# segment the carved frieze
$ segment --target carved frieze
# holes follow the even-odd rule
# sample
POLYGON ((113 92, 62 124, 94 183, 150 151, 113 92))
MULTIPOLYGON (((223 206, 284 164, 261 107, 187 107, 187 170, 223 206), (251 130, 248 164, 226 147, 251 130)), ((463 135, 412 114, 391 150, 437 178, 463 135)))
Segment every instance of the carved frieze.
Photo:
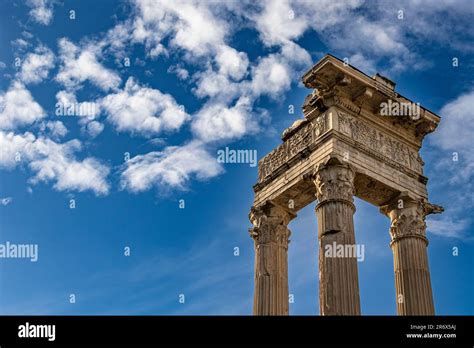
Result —
POLYGON ((260 160, 259 165, 259 182, 261 182, 279 168, 284 165, 294 157, 308 148, 308 146, 315 142, 327 129, 327 118, 326 114, 322 114, 297 131, 282 144, 270 152, 270 153, 260 160))
POLYGON ((383 156, 395 162, 413 170, 418 173, 422 173, 423 162, 417 151, 411 149, 406 145, 383 133, 373 128, 363 121, 345 113, 338 112, 339 130, 340 132, 350 137, 357 142, 363 144, 371 150, 379 153, 383 156))

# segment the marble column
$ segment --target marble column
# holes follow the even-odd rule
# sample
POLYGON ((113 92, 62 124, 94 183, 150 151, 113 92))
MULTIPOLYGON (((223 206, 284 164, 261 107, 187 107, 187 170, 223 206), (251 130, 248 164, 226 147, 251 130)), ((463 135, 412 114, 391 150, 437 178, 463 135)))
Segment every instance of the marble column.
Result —
POLYGON ((391 239, 390 245, 393 252, 397 311, 398 315, 435 315, 427 253, 428 241, 426 237, 426 231, 425 216, 432 211, 428 210, 429 206, 422 201, 413 199, 406 196, 401 196, 384 206, 379 210, 391 219, 390 233, 391 239))
POLYGON ((254 227, 249 230, 250 234, 254 241, 255 249, 255 283, 253 313, 255 315, 289 315, 288 267, 288 250, 289 238, 291 233, 287 226, 291 219, 297 215, 282 207, 271 202, 267 203, 257 208, 252 208, 249 217, 254 227))
POLYGON ((348 250, 356 251, 353 217, 356 208, 353 203, 354 187, 354 173, 348 164, 337 160, 330 160, 325 164, 319 165, 315 171, 314 182, 316 186, 316 196, 318 200, 316 211, 318 222, 319 254, 320 315, 360 315, 360 307, 357 256, 348 250), (341 247, 345 251, 340 253, 341 247))

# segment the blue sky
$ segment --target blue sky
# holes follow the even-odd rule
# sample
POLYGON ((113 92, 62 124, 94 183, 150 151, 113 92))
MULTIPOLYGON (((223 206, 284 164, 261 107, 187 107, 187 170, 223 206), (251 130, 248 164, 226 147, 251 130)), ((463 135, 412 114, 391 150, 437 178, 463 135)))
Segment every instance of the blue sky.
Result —
MULTIPOLYGON (((247 231, 250 226, 247 216, 253 200, 252 186, 257 180, 257 168, 244 164, 217 163, 217 151, 224 148, 257 150, 259 159, 280 143, 280 133, 302 115, 300 107, 309 91, 299 83, 300 75, 328 52, 371 75, 378 71, 397 82, 397 91, 443 117, 437 132, 426 137, 422 151, 431 202, 445 206, 445 213, 428 219, 429 256, 436 314, 474 314, 473 235, 473 190, 474 156, 472 150, 474 92, 473 85, 473 5, 471 1, 377 1, 244 1, 210 2, 178 1, 54 1, 46 0, 0 1, 0 243, 38 244, 38 260, 0 258, 0 314, 251 314, 253 291, 253 243, 247 231), (87 116, 57 116, 56 105, 80 105, 85 102, 94 107, 87 116), (291 104, 297 112, 289 114, 291 104)), ((375 207, 357 199, 355 221, 357 243, 365 245, 365 261, 358 264, 362 314, 396 314, 392 253, 389 247, 389 221, 375 207)), ((289 313, 318 315, 317 230, 313 204, 307 206, 290 225, 289 281, 294 300, 289 313)))

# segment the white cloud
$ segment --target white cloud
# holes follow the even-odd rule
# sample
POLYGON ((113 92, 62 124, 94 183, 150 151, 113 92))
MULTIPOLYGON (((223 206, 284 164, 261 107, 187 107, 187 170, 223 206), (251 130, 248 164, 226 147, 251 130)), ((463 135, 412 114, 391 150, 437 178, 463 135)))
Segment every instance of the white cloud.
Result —
POLYGON ((71 89, 79 87, 83 82, 88 81, 105 91, 116 90, 122 81, 117 73, 105 67, 99 62, 100 54, 100 46, 89 45, 77 46, 66 38, 61 38, 59 42, 60 58, 62 62, 59 73, 57 74, 56 79, 59 83, 63 84, 66 88, 71 89))
POLYGON ((89 122, 85 125, 85 129, 90 137, 94 138, 98 136, 103 130, 104 129, 104 125, 101 123, 97 121, 93 120, 94 121, 89 122))
POLYGON ((377 72, 376 63, 375 61, 367 58, 358 52, 357 54, 352 55, 348 60, 349 64, 353 66, 367 74, 373 76, 377 72))
POLYGON ((218 64, 219 73, 223 75, 228 76, 235 80, 241 80, 246 74, 249 62, 246 52, 239 52, 233 48, 226 45, 222 45, 219 49, 216 58, 217 66, 218 64))
POLYGON ((30 17, 36 22, 43 25, 49 25, 53 17, 53 0, 28 0, 27 4, 31 9, 29 13, 30 17))
POLYGON ((429 219, 432 233, 457 238, 467 238, 466 232, 472 223, 472 217, 465 213, 474 208, 474 198, 472 194, 474 187, 473 183, 474 173, 474 155, 472 149, 472 135, 474 131, 474 118, 472 112, 474 101, 474 90, 470 90, 445 105, 440 111, 441 121, 435 133, 429 136, 430 144, 437 148, 436 154, 432 154, 431 162, 435 163, 433 177, 447 177, 445 181, 436 181, 432 184, 438 189, 434 192, 442 192, 441 199, 446 211, 439 218, 429 219), (452 160, 457 156, 457 161, 452 160))
MULTIPOLYGON (((252 64, 245 52, 240 52, 228 44, 228 39, 241 23, 245 23, 242 8, 237 4, 190 1, 159 2, 144 0, 138 0, 134 2, 138 10, 134 22, 133 42, 143 42, 150 56, 163 53, 167 55, 184 53, 184 62, 178 67, 174 67, 169 71, 176 72, 181 78, 196 84, 191 90, 196 96, 208 99, 202 108, 196 112, 192 119, 192 129, 194 137, 205 143, 236 140, 246 135, 258 132, 260 123, 267 115, 260 110, 255 111, 255 102, 261 96, 266 95, 276 99, 289 89, 293 81, 297 80, 302 69, 306 69, 311 63, 310 55, 302 48, 289 40, 275 40, 280 46, 277 52, 260 58, 252 64), (183 63, 194 65, 197 70, 192 77, 188 79, 188 70, 184 70, 183 63), (165 38, 169 41, 168 47, 162 46, 165 38)), ((301 30, 297 29, 291 38, 301 35, 301 30)))
POLYGON ((418 43, 422 43, 424 47, 433 43, 448 45, 455 50, 470 52, 474 50, 472 43, 474 36, 474 31, 472 25, 472 17, 473 5, 471 0, 443 1, 429 0, 431 1, 409 0, 402 0, 404 1, 390 3, 381 1, 375 9, 382 24, 391 21, 396 23, 402 39, 409 44, 406 46, 415 45, 418 43), (398 10, 403 10, 404 18, 403 20, 394 21, 394 14, 398 15, 398 10))
POLYGON ((59 91, 56 95, 57 102, 62 105, 68 105, 77 103, 77 100, 75 94, 71 92, 65 91, 59 91))
POLYGON ((210 67, 206 70, 195 73, 193 77, 197 80, 197 85, 193 90, 195 95, 201 98, 209 97, 223 101, 230 101, 238 95, 247 92, 247 87, 242 83, 238 83, 229 79, 228 74, 221 74, 210 67))
POLYGON ((433 218, 428 216, 426 223, 428 232, 441 237, 454 238, 462 239, 466 237, 465 234, 466 231, 469 226, 469 219, 454 219, 448 215, 442 215, 444 216, 433 218))
POLYGON ((70 110, 74 116, 81 116, 80 119, 83 120, 88 120, 93 119, 99 115, 100 111, 100 106, 98 102, 92 101, 88 101, 78 102, 76 97, 74 93, 67 91, 59 91, 56 95, 57 102, 55 106, 56 106, 56 114, 59 116, 69 115, 70 110))
POLYGON ((75 139, 63 144, 57 143, 45 137, 37 137, 29 132, 22 134, 15 134, 12 132, 6 132, 0 131, 0 147, 2 150, 0 160, 0 167, 10 169, 23 164, 28 166, 35 174, 29 181, 33 184, 41 182, 54 182, 53 187, 59 191, 84 191, 91 190, 97 195, 103 195, 108 193, 109 187, 106 178, 109 173, 109 168, 94 158, 90 157, 80 160, 76 159, 74 152, 81 150, 81 142, 75 139))
POLYGON ((250 97, 254 100, 265 94, 275 99, 288 90, 293 82, 298 80, 303 70, 310 66, 311 62, 311 58, 308 52, 296 44, 288 42, 281 46, 279 51, 259 58, 250 68, 249 79, 236 82, 235 79, 243 78, 247 72, 249 64, 247 56, 243 55, 240 61, 236 58, 241 54, 234 50, 231 54, 235 59, 220 59, 223 61, 227 61, 226 65, 218 64, 218 70, 216 71, 209 67, 205 71, 195 74, 197 81, 197 86, 194 90, 195 94, 200 97, 207 96, 221 100, 232 101, 234 98, 243 96, 250 97), (229 73, 230 69, 234 73, 229 73))
POLYGON ((19 79, 26 84, 31 83, 38 83, 47 78, 50 69, 54 68, 54 56, 52 52, 46 46, 40 46, 35 49, 34 53, 29 53, 24 60, 21 65, 21 70, 18 75, 19 79))
POLYGON ((117 93, 106 96, 101 102, 101 106, 108 115, 108 121, 114 125, 120 131, 128 131, 134 133, 140 133, 146 135, 151 135, 166 131, 178 130, 190 116, 179 106, 171 95, 165 94, 156 89, 141 86, 135 82, 133 78, 129 78, 123 90, 117 93))
POLYGON ((25 40, 21 38, 18 38, 18 39, 11 41, 12 46, 15 51, 23 52, 24 51, 29 47, 31 46, 31 44, 25 40))
POLYGON ((429 141, 447 154, 444 161, 440 161, 437 166, 438 170, 454 172, 449 179, 449 183, 455 185, 470 185, 471 181, 474 177, 474 154, 472 150, 472 134, 474 134, 474 117, 472 111, 474 103, 474 89, 461 95, 454 100, 445 105, 439 112, 442 118, 440 124, 435 133, 429 141), (458 155, 458 161, 451 161, 454 153, 458 155))
POLYGON ((209 142, 226 139, 226 140, 237 139, 247 134, 256 132, 258 129, 258 124, 255 119, 252 119, 252 106, 248 98, 240 98, 234 106, 230 107, 222 103, 211 103, 204 106, 195 116, 192 128, 195 135, 204 142, 209 142))
POLYGON ((0 198, 0 204, 4 206, 5 206, 9 205, 12 201, 13 200, 12 197, 3 197, 5 198, 0 198))
POLYGON ((72 108, 79 112, 78 122, 81 127, 81 132, 87 134, 89 137, 94 138, 98 136, 104 129, 104 125, 94 119, 100 114, 100 102, 78 102, 74 93, 66 91, 59 91, 56 95, 57 103, 56 108, 60 107, 62 112, 67 115, 70 108, 72 108))
POLYGON ((277 55, 272 54, 260 60, 258 64, 252 71, 251 89, 254 95, 263 95, 276 96, 289 89, 292 81, 291 73, 287 64, 279 59, 277 55))
POLYGON ((63 137, 67 134, 68 130, 67 129, 61 121, 46 121, 48 122, 43 122, 40 127, 41 132, 46 132, 49 136, 50 137, 54 139, 58 139, 63 137))
POLYGON ((0 129, 7 130, 11 130, 21 126, 29 125, 46 116, 46 114, 42 107, 35 101, 30 93, 21 82, 13 81, 8 91, 0 95, 0 129))
POLYGON ((260 2, 257 6, 250 6, 247 1, 238 12, 252 22, 259 33, 262 41, 267 46, 276 46, 297 40, 309 31, 314 30, 317 37, 332 51, 342 57, 356 58, 349 62, 355 66, 362 63, 362 69, 374 70, 375 64, 389 73, 398 72, 408 69, 422 69, 430 64, 418 49, 420 43, 424 45, 428 42, 448 43, 460 50, 469 51, 474 48, 464 43, 474 36, 469 15, 472 10, 472 5, 469 1, 449 2, 427 1, 421 7, 419 1, 409 0, 391 3, 385 1, 373 3, 361 0, 338 1, 332 0, 307 1, 301 0, 288 0, 274 1, 268 0, 260 2), (400 9, 403 11, 403 19, 398 18, 400 9), (365 63, 361 60, 365 58, 369 60, 365 63))
POLYGON ((199 180, 205 180, 215 176, 221 173, 223 169, 214 157, 207 152, 200 143, 194 141, 183 146, 179 147, 174 146, 166 148, 162 151, 151 152, 144 155, 140 155, 133 158, 126 162, 121 177, 121 184, 122 188, 134 192, 138 192, 147 190, 154 186, 162 190, 167 188, 184 189, 193 176, 199 180))
POLYGON ((250 16, 254 18, 256 28, 259 32, 264 43, 269 46, 283 44, 291 40, 297 39, 299 37, 305 32, 309 25, 305 16, 300 16, 299 13, 295 13, 296 7, 294 7, 291 1, 287 0, 273 1, 269 0, 267 1, 263 1, 263 7, 259 13, 255 14, 250 14, 250 16))
POLYGON ((210 9, 212 4, 204 2, 184 0, 169 1, 145 0, 136 0, 135 3, 139 14, 134 23, 134 31, 133 35, 135 41, 144 41, 149 48, 152 56, 163 52, 164 50, 161 40, 169 35, 170 39, 170 46, 182 49, 195 56, 202 56, 216 52, 217 48, 223 44, 229 25, 224 21, 215 16, 210 9))
MULTIPOLYGON (((58 100, 78 102, 72 92, 88 81, 111 94, 98 101, 109 122, 118 130, 151 137, 162 132, 177 130, 188 120, 192 121, 191 128, 195 139, 181 147, 169 147, 160 152, 154 152, 136 157, 129 162, 122 173, 122 185, 132 191, 139 191, 161 184, 182 189, 193 175, 212 176, 220 170, 208 171, 195 164, 185 164, 185 150, 207 161, 209 157, 204 143, 235 140, 258 131, 262 117, 256 110, 260 96, 267 96, 277 101, 312 63, 312 57, 295 42, 309 31, 338 55, 346 55, 352 65, 372 74, 381 62, 394 71, 400 71, 408 67, 423 67, 422 60, 416 50, 417 36, 407 34, 430 24, 429 20, 453 5, 440 5, 430 2, 425 6, 419 6, 415 0, 401 3, 408 16, 415 14, 418 21, 410 21, 409 16, 403 23, 396 19, 398 6, 382 4, 373 5, 361 0, 337 1, 333 0, 307 1, 288 0, 256 2, 252 1, 226 2, 135 0, 132 17, 110 29, 102 40, 75 45, 66 38, 59 41, 61 65, 56 79, 67 88, 57 96, 58 100), (103 65, 103 55, 112 53, 118 61, 136 43, 143 43, 148 57, 164 56, 181 62, 168 70, 186 83, 193 84, 191 91, 197 96, 204 99, 204 104, 193 117, 182 111, 173 97, 158 90, 140 85, 130 77, 122 90, 120 75, 103 65), (231 47, 232 34, 243 28, 256 29, 265 49, 271 48, 271 52, 251 60, 247 54, 231 47), (377 17, 371 11, 380 11, 377 17)), ((80 118, 81 130, 93 137, 101 133, 105 125, 99 121, 80 118)), ((439 40, 445 40, 446 35, 441 34, 439 40)), ((447 23, 454 23, 448 15, 447 23)))
POLYGON ((173 65, 168 68, 167 72, 176 74, 179 79, 182 80, 186 80, 189 76, 189 71, 181 66, 182 65, 176 64, 178 65, 173 65))
POLYGON ((458 151, 467 156, 474 162, 474 155, 472 155, 472 134, 474 134, 474 116, 473 112, 474 100, 474 89, 461 95, 454 100, 445 105, 439 112, 442 118, 442 119, 434 137, 432 138, 432 142, 445 150, 458 151))

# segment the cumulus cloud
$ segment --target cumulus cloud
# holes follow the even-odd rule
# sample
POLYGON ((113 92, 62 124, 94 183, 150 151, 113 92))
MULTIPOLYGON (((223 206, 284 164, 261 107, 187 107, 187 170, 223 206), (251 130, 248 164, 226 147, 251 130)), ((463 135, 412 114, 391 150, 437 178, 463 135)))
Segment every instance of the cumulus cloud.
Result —
POLYGON ((239 52, 233 48, 229 46, 225 45, 221 45, 218 50, 216 57, 216 61, 220 74, 227 76, 235 80, 241 80, 246 74, 249 62, 246 52, 239 52))
POLYGON ((186 80, 189 76, 189 71, 181 66, 182 65, 176 64, 178 65, 173 65, 168 68, 167 72, 176 74, 179 79, 182 80, 186 80))
POLYGON ((86 158, 82 160, 78 160, 74 154, 81 149, 81 142, 75 139, 65 143, 61 144, 42 136, 38 137, 29 132, 22 134, 15 134, 11 132, 0 131, 0 147, 2 150, 0 160, 0 168, 11 169, 23 165, 28 166, 35 174, 29 179, 30 183, 35 184, 42 182, 53 182, 53 187, 59 191, 92 191, 97 195, 103 195, 108 193, 109 187, 106 178, 110 171, 108 167, 96 159, 91 157, 86 158))
MULTIPOLYGON (((431 143, 442 150, 447 156, 436 165, 438 170, 451 172, 449 183, 453 185, 462 185, 472 187, 472 180, 474 177, 474 154, 472 150, 472 135, 474 132, 474 117, 472 113, 472 108, 474 104, 474 89, 459 96, 455 99, 445 105, 439 112, 442 117, 440 124, 435 134, 431 139, 431 143), (453 153, 457 154, 458 161, 453 161, 453 153)), ((470 203, 474 205, 472 198, 470 203)), ((463 195, 458 196, 463 198, 463 195)))
POLYGON ((24 60, 21 65, 21 69, 18 75, 19 79, 26 84, 31 83, 38 83, 47 78, 50 69, 54 68, 54 56, 51 50, 46 47, 41 45, 42 46, 37 47, 33 53, 29 53, 24 60))
POLYGON ((20 81, 13 81, 6 93, 0 94, 0 129, 7 130, 12 130, 21 126, 29 125, 40 119, 44 118, 46 114, 42 107, 36 102, 30 93, 20 81))
POLYGON ((115 90, 119 87, 121 80, 118 74, 112 70, 107 68, 99 62, 100 56, 100 46, 88 45, 86 44, 80 47, 63 37, 59 42, 60 59, 62 63, 59 72, 56 77, 56 80, 67 88, 72 89, 80 87, 83 82, 88 81, 105 91, 115 90))
POLYGON ((262 58, 252 71, 251 90, 254 95, 263 95, 276 96, 289 89, 292 81, 292 78, 290 70, 287 64, 276 55, 273 54, 266 57, 262 58))
MULTIPOLYGON (((113 41, 120 38, 143 43, 149 56, 154 57, 160 54, 184 57, 181 65, 170 68, 179 78, 195 84, 191 91, 201 99, 207 99, 202 107, 193 114, 191 129, 195 140, 181 147, 169 147, 162 151, 139 156, 129 161, 122 174, 122 186, 134 192, 160 186, 182 189, 193 174, 198 177, 210 177, 221 173, 220 167, 204 148, 207 144, 238 139, 246 135, 258 132, 261 120, 267 115, 254 105, 260 96, 264 95, 276 98, 289 89, 293 81, 298 80, 297 72, 311 63, 311 58, 304 49, 290 41, 278 41, 280 47, 273 53, 251 63, 247 54, 232 47, 228 41, 238 22, 244 19, 238 7, 227 3, 216 3, 192 1, 159 2, 144 0, 136 0, 137 13, 133 21, 131 38, 127 38, 122 30, 114 30, 113 41), (194 66, 186 70, 186 65, 194 66), (191 70, 195 71, 193 75, 189 76, 191 70)), ((144 134, 156 124, 156 131, 161 130, 161 122, 149 117, 155 114, 147 108, 148 102, 136 97, 137 102, 129 100, 134 93, 127 92, 127 86, 123 92, 105 98, 102 104, 107 110, 109 120, 119 129, 135 130, 144 134), (136 112, 135 104, 140 105, 141 112, 136 112), (121 107, 113 108, 114 103, 121 107)), ((114 43, 114 48, 121 45, 114 43)))
POLYGON ((72 115, 77 116, 81 116, 81 120, 84 119, 88 120, 93 119, 99 115, 100 111, 100 106, 97 102, 93 101, 88 101, 78 102, 76 96, 73 92, 67 91, 59 91, 56 95, 56 115, 59 116, 72 115))
POLYGON ((439 126, 435 133, 430 136, 430 144, 438 149, 431 162, 435 163, 433 176, 445 177, 449 179, 434 183, 443 194, 440 198, 446 210, 440 217, 429 217, 428 224, 432 233, 450 237, 467 238, 465 233, 472 223, 472 217, 466 216, 465 212, 474 208, 474 199, 472 194, 474 187, 473 183, 474 173, 474 155, 472 149, 472 135, 474 131, 474 119, 471 108, 474 104, 474 90, 470 90, 456 98, 442 107, 439 113, 442 118, 439 126))
POLYGON ((102 132, 104 128, 104 124, 100 122, 93 120, 91 121, 86 123, 85 126, 85 130, 90 137, 94 138, 96 137, 102 132))
POLYGON ((152 187, 156 187, 161 190, 165 188, 186 189, 188 183, 193 176, 199 180, 205 180, 220 174, 223 170, 216 158, 212 156, 206 151, 201 143, 194 141, 182 146, 176 146, 168 147, 161 151, 150 152, 144 155, 140 155, 133 158, 126 162, 124 169, 121 175, 121 184, 122 188, 134 192, 146 191, 152 187))
POLYGON ((31 9, 29 13, 30 17, 36 22, 43 25, 49 25, 53 17, 53 0, 27 0, 27 4, 31 9))
POLYGON ((295 41, 309 31, 313 31, 328 48, 349 59, 351 65, 361 64, 361 57, 365 57, 372 61, 363 64, 373 71, 374 63, 389 73, 398 72, 410 69, 421 69, 429 65, 428 59, 416 50, 420 43, 424 44, 428 42, 448 44, 462 51, 472 51, 472 47, 465 44, 474 38, 474 31, 471 24, 472 3, 465 1, 454 2, 446 1, 427 1, 421 7, 419 1, 407 0, 392 2, 385 1, 371 2, 360 0, 337 1, 331 0, 308 1, 302 0, 286 0, 276 1, 267 0, 253 6, 246 2, 239 6, 245 8, 237 12, 254 23, 263 43, 267 46, 276 46, 295 41), (351 57, 357 59, 352 62, 351 57))
POLYGON ((51 138, 55 139, 59 139, 65 136, 68 132, 67 128, 64 125, 61 121, 46 121, 48 122, 43 122, 40 126, 40 130, 51 138))
POLYGON ((295 12, 296 9, 290 1, 284 0, 280 1, 263 1, 263 8, 256 14, 251 13, 248 15, 254 19, 256 28, 260 34, 262 40, 267 46, 279 45, 298 38, 306 31, 309 25, 306 16, 301 16, 295 12))
POLYGON ((126 83, 124 89, 117 93, 111 94, 102 99, 101 106, 106 113, 108 121, 116 127, 118 131, 127 131, 133 133, 140 133, 144 135, 151 135, 166 131, 178 130, 189 117, 182 107, 180 107, 171 95, 163 93, 156 89, 140 86, 133 78, 129 78, 126 83))
POLYGON ((442 120, 436 132, 436 137, 433 137, 432 142, 436 145, 445 150, 461 152, 463 156, 468 156, 466 157, 474 163, 474 156, 472 150, 472 134, 474 134, 474 116, 472 112, 474 101, 474 88, 446 104, 440 111, 440 115, 442 116, 442 120))
POLYGON ((207 142, 228 139, 226 140, 237 139, 249 134, 256 133, 259 128, 259 122, 264 119, 260 112, 255 111, 255 102, 263 95, 276 99, 290 89, 292 83, 297 80, 302 68, 308 67, 311 61, 309 54, 303 49, 294 43, 286 42, 278 52, 267 55, 260 59, 248 69, 249 64, 245 55, 244 63, 234 65, 242 67, 238 75, 242 79, 249 69, 248 78, 238 81, 233 80, 226 70, 219 65, 217 70, 210 68, 206 71, 195 75, 197 79, 197 86, 193 92, 199 97, 210 97, 210 99, 194 117, 192 127, 196 135, 203 141, 207 142))
POLYGON ((192 127, 194 133, 198 138, 204 142, 208 142, 220 140, 240 139, 243 135, 255 132, 258 128, 258 124, 252 117, 252 106, 248 98, 240 98, 235 105, 229 108, 226 104, 220 103, 211 103, 204 106, 196 115, 192 127))
POLYGON ((92 138, 96 137, 104 130, 104 125, 95 119, 100 113, 100 103, 95 101, 89 102, 91 101, 78 102, 75 94, 69 91, 60 91, 56 94, 57 104, 56 102, 57 113, 60 112, 60 115, 64 116, 69 114, 69 110, 73 110, 74 115, 79 116, 79 120, 78 122, 81 127, 81 132, 92 138))
POLYGON ((241 83, 230 80, 228 76, 217 71, 210 67, 206 70, 197 72, 192 76, 196 79, 197 83, 195 88, 193 88, 193 93, 200 98, 204 98, 209 97, 213 99, 228 102, 230 102, 245 91, 241 83))
POLYGON ((180 0, 175 1, 157 0, 136 0, 135 4, 139 14, 134 22, 134 28, 133 37, 135 41, 145 42, 149 49, 152 56, 159 54, 165 51, 162 41, 164 37, 169 37, 171 46, 185 51, 190 53, 194 56, 202 56, 216 52, 217 48, 223 44, 229 27, 228 23, 214 15, 210 8, 210 3, 196 1, 180 0))
MULTIPOLYGON (((450 2, 431 2, 422 7, 415 1, 403 1, 401 5, 385 2, 374 4, 361 0, 336 1, 332 0, 308 1, 288 0, 255 2, 250 0, 223 2, 212 2, 188 0, 134 0, 131 17, 109 30, 101 40, 76 44, 65 38, 59 40, 59 59, 61 63, 55 79, 67 89, 57 94, 58 101, 78 103, 74 94, 87 81, 110 94, 96 101, 99 109, 94 117, 101 111, 118 131, 150 137, 165 131, 176 131, 190 119, 193 139, 184 145, 134 157, 123 169, 122 186, 132 191, 139 191, 160 185, 178 188, 184 187, 192 176, 207 178, 219 173, 219 166, 215 167, 206 149, 214 142, 231 141, 259 131, 262 116, 258 109, 259 98, 264 96, 279 100, 299 78, 302 71, 307 69, 313 61, 309 53, 296 42, 310 31, 330 49, 348 57, 351 64, 371 74, 383 66, 392 71, 402 71, 407 68, 422 68, 424 58, 416 52, 417 40, 448 41, 447 28, 457 23, 454 33, 461 27, 470 38, 473 29, 453 20, 452 15, 438 16, 442 12, 457 13, 463 20, 469 1, 461 1, 457 4, 464 9, 454 9, 450 2), (155 58, 160 55, 181 62, 167 70, 191 86, 190 90, 203 102, 192 117, 182 110, 173 96, 150 87, 140 85, 131 77, 122 88, 119 74, 103 64, 105 54, 113 54, 118 62, 135 43, 143 44, 148 57, 155 58), (266 53, 256 58, 232 46, 232 35, 243 28, 255 29, 266 53), (204 168, 195 163, 185 165, 185 149, 208 164, 204 168), (399 8, 405 9, 405 21, 397 20, 399 8), (423 36, 424 32, 436 33, 437 29, 441 32, 428 38, 423 36)), ((81 117, 80 122, 82 131, 93 137, 101 133, 105 127, 100 120, 81 117)), ((28 68, 20 78, 26 83, 34 83, 33 78, 43 79, 47 77, 46 65, 31 62, 29 70, 41 72, 27 74, 28 68)), ((18 124, 29 124, 37 119, 19 116, 6 110, 10 116, 0 120, 4 124, 3 129, 13 129, 18 124)), ((53 10, 50 1, 31 0, 39 7, 53 10)), ((1 108, 8 92, 0 96, 0 112, 5 111, 1 108)), ((51 125, 47 129, 53 134, 56 128, 51 125)), ((56 133, 59 138, 62 130, 58 125, 56 133)), ((470 169, 466 167, 465 173, 457 176, 469 175, 470 169)))

